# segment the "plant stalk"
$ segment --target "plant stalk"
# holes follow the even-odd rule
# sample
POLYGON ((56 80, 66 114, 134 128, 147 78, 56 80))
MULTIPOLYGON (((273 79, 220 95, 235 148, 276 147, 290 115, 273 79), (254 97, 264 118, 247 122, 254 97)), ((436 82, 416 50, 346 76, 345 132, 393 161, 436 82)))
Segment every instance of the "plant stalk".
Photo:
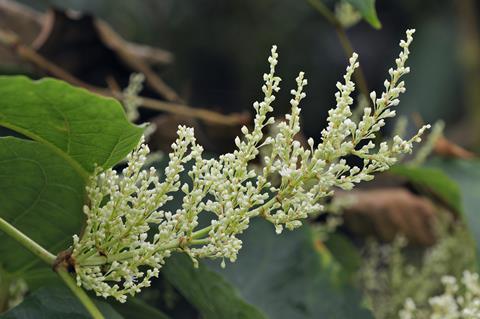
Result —
POLYGON ((91 315, 93 319, 104 319, 104 317, 90 297, 86 293, 82 288, 77 285, 75 281, 65 268, 62 267, 57 270, 57 274, 61 277, 65 284, 69 287, 72 292, 79 300, 84 306, 91 315))
MULTIPOLYGON (((341 45, 345 53, 347 59, 351 57, 354 52, 352 43, 348 37, 345 29, 332 11, 320 0, 307 0, 308 3, 318 12, 334 27, 338 37, 341 45)), ((369 99, 369 93, 370 95, 365 75, 360 65, 356 71, 353 75, 355 81, 358 86, 360 93, 371 103, 369 99)))
POLYGON ((56 260, 56 256, 52 254, 34 241, 13 226, 2 218, 0 218, 0 230, 4 232, 23 246, 39 258, 49 265, 53 265, 54 261, 56 260))
MULTIPOLYGON (((0 230, 15 240, 28 250, 47 264, 53 267, 57 257, 51 253, 2 218, 0 218, 0 230)), ((55 269, 57 273, 64 282, 89 312, 93 319, 104 319, 104 317, 93 302, 88 296, 83 289, 77 286, 74 280, 65 268, 62 266, 55 269)))

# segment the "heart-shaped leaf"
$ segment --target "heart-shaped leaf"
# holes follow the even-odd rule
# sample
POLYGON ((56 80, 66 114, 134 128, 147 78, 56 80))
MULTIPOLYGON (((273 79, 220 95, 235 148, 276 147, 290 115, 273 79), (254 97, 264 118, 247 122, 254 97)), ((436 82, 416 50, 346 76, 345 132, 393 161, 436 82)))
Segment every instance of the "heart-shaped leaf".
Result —
POLYGON ((129 123, 119 102, 110 98, 106 98, 72 86, 62 81, 48 78, 37 81, 33 81, 23 76, 0 76, 0 125, 10 129, 48 146, 84 176, 93 171, 95 163, 105 168, 111 167, 124 158, 138 142, 143 130, 129 123))
MULTIPOLYGON (((34 81, 22 76, 0 76, 0 125, 32 140, 9 137, 0 138, 0 216, 38 243, 53 253, 57 253, 70 245, 72 235, 80 232, 84 217, 82 210, 85 200, 84 190, 87 179, 96 164, 106 167, 112 166, 123 158, 136 146, 142 133, 142 128, 134 126, 127 121, 120 103, 72 86, 59 80, 49 79, 34 81)), ((29 268, 37 261, 32 255, 0 231, 0 262, 8 272, 20 272, 29 268)))

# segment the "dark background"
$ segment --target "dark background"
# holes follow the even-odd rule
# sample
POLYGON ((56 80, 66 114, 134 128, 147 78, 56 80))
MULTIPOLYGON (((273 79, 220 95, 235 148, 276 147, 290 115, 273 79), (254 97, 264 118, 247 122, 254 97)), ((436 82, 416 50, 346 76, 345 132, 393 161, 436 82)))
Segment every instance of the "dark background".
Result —
MULTIPOLYGON (((261 76, 267 69, 266 57, 272 44, 278 44, 280 56, 279 74, 283 79, 283 89, 275 108, 279 114, 288 110, 287 94, 294 85, 294 79, 299 70, 304 70, 308 76, 307 98, 303 105, 303 121, 306 135, 317 136, 324 126, 327 110, 334 106, 335 81, 341 80, 347 61, 333 27, 304 0, 256 0, 234 1, 208 0, 184 1, 162 0, 129 1, 97 0, 27 1, 22 2, 42 11, 49 6, 73 9, 91 13, 107 21, 126 39, 167 49, 175 54, 175 63, 158 71, 162 77, 175 88, 190 105, 215 108, 228 112, 250 109, 252 102, 260 96, 261 76)), ((428 123, 441 119, 447 120, 447 136, 465 146, 476 149, 480 142, 480 136, 474 128, 480 126, 477 110, 480 106, 474 92, 477 87, 480 91, 478 68, 480 59, 475 48, 478 41, 475 14, 472 10, 465 10, 465 3, 474 1, 422 1, 410 0, 394 1, 378 0, 377 11, 384 28, 376 30, 363 21, 348 30, 348 34, 360 59, 370 90, 382 90, 383 82, 399 51, 398 43, 407 28, 417 28, 410 61, 412 73, 406 77, 407 93, 402 97, 398 112, 410 116, 416 112, 428 123)))

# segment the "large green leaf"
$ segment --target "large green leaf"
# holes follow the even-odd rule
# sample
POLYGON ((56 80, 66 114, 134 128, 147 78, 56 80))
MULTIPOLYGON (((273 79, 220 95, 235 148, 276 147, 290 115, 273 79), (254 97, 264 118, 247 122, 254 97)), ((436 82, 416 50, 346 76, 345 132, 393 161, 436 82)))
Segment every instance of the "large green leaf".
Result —
POLYGON ((286 231, 280 235, 276 235, 272 225, 262 220, 254 221, 243 237, 243 248, 240 252, 238 260, 224 269, 217 266, 216 270, 232 283, 246 300, 266 313, 269 318, 276 319, 359 318, 372 318, 371 313, 361 306, 361 295, 355 288, 337 280, 339 274, 331 267, 332 263, 326 262, 314 247, 313 232, 308 224, 295 231, 286 231))
POLYGON ((371 25, 375 28, 377 29, 381 28, 381 22, 379 21, 375 7, 375 0, 345 0, 349 3, 355 8, 359 11, 363 18, 365 20, 371 25))
POLYGON ((461 201, 463 208, 463 214, 477 244, 477 252, 480 252, 480 160, 466 160, 456 159, 448 160, 436 158, 427 163, 427 165, 441 170, 451 178, 459 185, 461 192, 461 201))
POLYGON ((113 302, 111 303, 115 310, 119 313, 126 318, 145 319, 169 319, 171 318, 161 311, 149 305, 143 301, 138 297, 128 299, 126 303, 113 302))
MULTIPOLYGON (((34 141, 26 140, 13 137, 2 137, 0 143, 0 216, 50 251, 56 253, 68 247, 72 235, 79 232, 83 217, 81 210, 84 202, 84 180, 69 164, 66 160, 60 157, 47 146, 34 141)), ((36 258, 5 234, 0 231, 0 261, 9 272, 17 271, 28 267, 36 258)))
MULTIPOLYGON (((65 287, 60 286, 56 287, 45 287, 39 289, 27 297, 21 304, 2 315, 0 315, 0 319, 84 319, 90 319, 91 317, 84 307, 72 293, 65 287)), ((99 309, 107 319, 119 319, 123 318, 107 303, 99 301, 95 301, 99 309)))
POLYGON ((27 285, 30 292, 34 291, 44 286, 49 285, 64 285, 62 279, 54 272, 50 266, 38 262, 35 266, 16 275, 20 277, 24 280, 27 285))
POLYGON ((196 307, 205 319, 222 319, 226 318, 233 319, 264 319, 265 317, 261 312, 254 307, 243 300, 235 289, 221 276, 210 270, 204 264, 195 270, 190 259, 184 255, 176 255, 169 258, 165 266, 162 270, 162 273, 171 284, 178 289, 185 298, 196 307))
MULTIPOLYGON (((252 315, 246 316, 240 312, 241 305, 247 302, 257 307, 270 318, 280 319, 335 318, 372 318, 370 312, 361 306, 361 295, 356 289, 342 280, 350 276, 339 274, 339 263, 326 257, 314 247, 314 237, 311 228, 307 225, 294 232, 286 232, 278 237, 270 224, 259 220, 254 222, 243 237, 244 245, 237 261, 223 269, 218 266, 218 262, 200 265, 199 269, 193 268, 191 261, 185 256, 175 256, 167 261, 162 273, 189 301, 197 307, 205 318, 258 318, 252 315), (229 287, 233 284, 241 294, 229 287), (216 273, 206 269, 211 267, 216 273), (245 301, 239 302, 242 297, 245 301)), ((265 317, 257 311, 257 316, 265 317)))
POLYGON ((453 180, 441 170, 437 168, 407 166, 401 165, 396 165, 390 169, 390 173, 407 178, 410 182, 424 193, 430 193, 449 207, 458 213, 462 211, 461 197, 460 190, 456 182, 453 180))
POLYGON ((20 133, 49 147, 68 162, 84 176, 93 171, 95 163, 106 168, 114 165, 125 157, 128 152, 137 144, 142 133, 142 129, 131 124, 127 121, 122 108, 118 101, 110 98, 105 98, 82 89, 74 87, 62 81, 48 78, 37 81, 33 81, 24 76, 0 76, 0 125, 20 133))
MULTIPOLYGON (((84 191, 86 179, 96 164, 106 167, 112 166, 126 156, 136 145, 142 132, 142 128, 134 126, 127 121, 121 106, 117 101, 99 96, 54 79, 34 81, 22 76, 0 76, 0 125, 31 139, 31 140, 10 137, 2 138, 0 142, 0 216, 54 254, 70 246, 72 234, 80 232, 83 219, 82 207, 85 201, 84 191)), ((0 262, 8 272, 16 272, 30 268, 37 260, 29 253, 0 231, 0 262)))

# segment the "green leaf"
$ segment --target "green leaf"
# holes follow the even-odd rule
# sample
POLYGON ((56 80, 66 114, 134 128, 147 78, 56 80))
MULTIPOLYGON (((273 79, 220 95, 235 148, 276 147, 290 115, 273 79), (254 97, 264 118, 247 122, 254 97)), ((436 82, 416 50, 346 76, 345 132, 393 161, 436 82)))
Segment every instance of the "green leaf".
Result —
POLYGON ((358 270, 361 266, 362 262, 361 256, 358 250, 353 244, 349 238, 344 235, 340 233, 330 233, 325 245, 334 260, 340 267, 339 275, 341 280, 346 280, 346 282, 354 282, 358 270))
POLYGON ((235 286, 246 300, 260 309, 267 314, 269 318, 275 319, 340 318, 372 318, 370 312, 361 306, 362 299, 360 293, 352 286, 337 280, 338 276, 337 269, 332 269, 333 263, 325 262, 322 255, 314 247, 314 238, 310 225, 305 225, 294 231, 285 231, 280 235, 276 235, 272 225, 262 220, 255 220, 243 236, 243 247, 236 262, 228 265, 225 269, 220 269, 217 265, 216 270, 235 286))
MULTIPOLYGON (((49 147, 33 141, 10 137, 0 138, 0 216, 54 254, 70 246, 72 234, 79 232, 83 219, 82 207, 84 202, 84 180, 69 164, 66 160, 59 156, 49 147)), ((9 272, 18 271, 29 268, 38 259, 5 234, 0 231, 0 261, 9 272)))
MULTIPOLYGON (((142 128, 134 126, 127 121, 121 106, 117 101, 99 96, 54 79, 46 79, 34 81, 22 76, 0 76, 0 125, 32 140, 26 140, 12 137, 2 138, 0 142, 0 203, 0 216, 54 254, 70 246, 72 234, 80 232, 84 217, 82 209, 85 199, 84 191, 86 179, 93 170, 95 163, 104 167, 111 167, 126 156, 136 145, 142 133, 142 128)), ((37 262, 33 256, 0 231, 0 261, 9 272, 22 272, 37 262)))
POLYGON ((363 18, 365 20, 372 26, 377 29, 380 29, 382 26, 380 21, 379 21, 375 7, 375 0, 345 0, 349 3, 356 9, 359 11, 363 18))
MULTIPOLYGON (((91 317, 84 307, 72 293, 65 287, 47 287, 41 288, 25 298, 21 304, 2 315, 0 315, 0 319, 62 319, 66 318, 71 319, 90 319, 91 317)), ((111 319, 119 319, 123 318, 107 303, 95 300, 96 305, 106 318, 111 319)))
POLYGON ((162 270, 162 273, 171 284, 191 303, 199 310, 203 318, 214 319, 222 319, 226 318, 233 319, 264 319, 265 317, 261 312, 254 307, 243 300, 235 289, 226 281, 221 276, 210 270, 205 265, 201 265, 196 269, 192 266, 192 262, 186 255, 174 255, 167 260, 166 264, 162 270))
POLYGON ((115 310, 119 312, 123 316, 126 318, 145 319, 167 319, 171 318, 159 310, 149 305, 137 297, 131 297, 124 303, 115 302, 112 304, 115 310))
POLYGON ((437 168, 419 167, 396 165, 390 169, 390 173, 407 178, 411 183, 425 193, 430 193, 438 198, 436 199, 443 201, 451 209, 458 213, 462 212, 461 196, 459 187, 455 181, 453 180, 441 170, 437 168))
MULTIPOLYGON (((240 293, 234 291, 234 295, 257 307, 271 318, 279 319, 288 318, 372 318, 370 312, 361 307, 361 294, 344 280, 337 280, 339 276, 338 262, 325 258, 324 254, 313 247, 314 235, 308 224, 295 232, 285 232, 278 237, 269 223, 260 220, 254 221, 243 237, 244 244, 237 261, 223 269, 218 266, 218 262, 210 264, 216 273, 211 272, 202 263, 199 269, 194 269, 190 260, 185 256, 175 256, 169 259, 162 271, 165 277, 192 303, 197 307, 205 318, 257 318, 252 315, 248 316, 228 313, 239 306, 231 306, 230 295, 223 291, 222 286, 233 284, 240 293)), ((349 278, 351 274, 347 273, 340 278, 349 278)), ((231 286, 228 291, 232 292, 231 286)))
POLYGON ((467 224, 473 235, 477 244, 477 253, 480 257, 480 213, 479 209, 480 205, 480 160, 463 160, 459 159, 449 160, 439 158, 435 158, 428 162, 427 165, 441 170, 457 183, 459 185, 461 192, 461 202, 463 209, 463 214, 467 224))
POLYGON ((19 274, 20 276, 26 283, 30 292, 34 291, 46 285, 64 285, 64 283, 58 275, 53 271, 51 267, 43 264, 39 264, 19 274))
POLYGON ((49 147, 56 153, 62 157, 84 177, 93 171, 95 163, 105 168, 111 167, 124 158, 136 145, 144 129, 130 124, 127 120, 119 102, 110 98, 106 98, 72 86, 62 81, 50 78, 34 81, 22 76, 0 76, 0 125, 22 134, 49 147))

